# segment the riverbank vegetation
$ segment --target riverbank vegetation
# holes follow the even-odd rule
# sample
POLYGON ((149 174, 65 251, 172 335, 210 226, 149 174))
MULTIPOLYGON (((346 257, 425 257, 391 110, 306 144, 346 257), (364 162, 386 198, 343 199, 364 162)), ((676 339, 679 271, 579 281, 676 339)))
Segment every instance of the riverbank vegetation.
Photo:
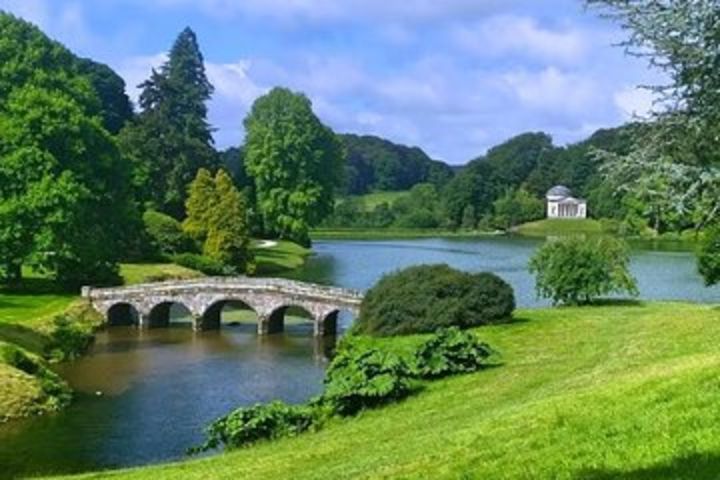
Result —
MULTIPOLYGON (((211 458, 86 476, 81 478, 235 478, 242 476, 257 479, 292 478, 501 478, 679 478, 712 479, 720 467, 720 391, 716 382, 720 358, 715 340, 720 334, 720 312, 714 306, 638 302, 634 304, 519 310, 513 323, 479 328, 476 334, 499 352, 503 366, 428 383, 422 391, 403 401, 347 419, 329 422, 321 431, 257 445, 211 458)), ((380 338, 360 337, 369 345, 409 358, 427 336, 380 338)))

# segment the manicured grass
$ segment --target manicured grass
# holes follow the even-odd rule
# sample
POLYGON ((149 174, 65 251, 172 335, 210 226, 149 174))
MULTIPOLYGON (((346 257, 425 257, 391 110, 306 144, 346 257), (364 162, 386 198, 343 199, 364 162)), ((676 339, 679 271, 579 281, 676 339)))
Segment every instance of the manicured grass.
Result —
MULTIPOLYGON (((500 352, 496 368, 426 384, 425 389, 405 401, 346 420, 334 421, 323 430, 200 460, 88 476, 84 478, 182 479, 280 479, 399 478, 536 479, 715 479, 720 466, 720 311, 717 307, 671 303, 654 303, 519 311, 514 323, 477 329, 477 334, 500 352)), ((365 340, 407 354, 423 337, 365 340)))
POLYGON ((524 235, 533 236, 545 236, 575 234, 600 234, 604 232, 601 222, 593 219, 547 219, 523 224, 513 229, 514 232, 524 235))
POLYGON ((280 274, 298 268, 303 265, 307 257, 311 254, 311 250, 301 246, 292 242, 281 240, 274 246, 265 248, 255 247, 254 251, 257 268, 256 274, 262 276, 268 276, 280 274))

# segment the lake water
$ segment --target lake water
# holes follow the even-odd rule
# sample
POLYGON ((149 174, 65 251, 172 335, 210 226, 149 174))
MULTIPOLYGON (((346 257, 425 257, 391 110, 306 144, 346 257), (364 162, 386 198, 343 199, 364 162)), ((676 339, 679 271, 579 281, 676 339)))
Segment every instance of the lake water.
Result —
MULTIPOLYGON (((288 326, 283 334, 257 338, 252 325, 228 326, 219 331, 195 333, 185 326, 145 331, 121 327, 100 332, 90 354, 78 361, 58 367, 80 395, 70 408, 56 415, 0 426, 0 477, 71 472, 144 464, 183 458, 186 449, 203 441, 202 429, 208 422, 236 407, 276 399, 300 403, 320 391, 323 373, 335 339, 314 340, 311 325, 299 323, 288 326)), ((541 242, 527 238, 492 237, 480 239, 431 239, 383 241, 328 241, 315 243, 315 255, 293 278, 366 290, 383 274, 416 263, 446 263, 468 271, 494 271, 514 286, 519 307, 533 307, 547 304, 535 298, 533 278, 526 272, 528 258, 541 242)), ((638 281, 642 299, 712 301, 720 297, 718 290, 705 288, 696 270, 692 252, 637 249, 632 254, 632 269, 638 281)))

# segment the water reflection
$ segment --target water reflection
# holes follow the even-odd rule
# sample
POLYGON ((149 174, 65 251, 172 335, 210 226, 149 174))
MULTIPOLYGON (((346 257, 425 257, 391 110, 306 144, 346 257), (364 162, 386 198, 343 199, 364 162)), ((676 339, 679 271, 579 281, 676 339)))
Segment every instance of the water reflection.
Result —
POLYGON ((79 394, 77 401, 67 410, 57 415, 14 424, 0 430, 0 477, 5 476, 66 472, 142 464, 183 457, 186 449, 202 441, 202 427, 213 419, 238 406, 279 399, 294 403, 303 402, 320 391, 324 369, 335 342, 333 338, 314 339, 311 324, 289 325, 284 333, 260 338, 245 326, 233 327, 224 326, 219 331, 194 332, 185 325, 143 331, 132 327, 114 327, 100 333, 90 355, 58 369, 70 382, 79 394))

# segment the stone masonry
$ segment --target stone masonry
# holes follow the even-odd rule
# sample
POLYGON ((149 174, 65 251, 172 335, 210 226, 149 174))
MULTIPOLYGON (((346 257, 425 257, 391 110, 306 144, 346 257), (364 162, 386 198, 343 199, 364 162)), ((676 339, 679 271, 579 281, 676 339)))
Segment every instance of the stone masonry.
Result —
POLYGON ((285 310, 290 307, 299 307, 312 314, 315 336, 335 333, 338 313, 344 310, 357 315, 362 298, 362 293, 352 290, 281 279, 238 277, 207 278, 153 283, 114 288, 102 288, 84 287, 81 294, 107 319, 109 325, 132 323, 144 328, 168 325, 171 304, 182 304, 193 316, 193 327, 197 330, 220 328, 220 317, 223 306, 229 302, 241 302, 256 312, 258 319, 258 333, 262 335, 282 331, 285 310))

